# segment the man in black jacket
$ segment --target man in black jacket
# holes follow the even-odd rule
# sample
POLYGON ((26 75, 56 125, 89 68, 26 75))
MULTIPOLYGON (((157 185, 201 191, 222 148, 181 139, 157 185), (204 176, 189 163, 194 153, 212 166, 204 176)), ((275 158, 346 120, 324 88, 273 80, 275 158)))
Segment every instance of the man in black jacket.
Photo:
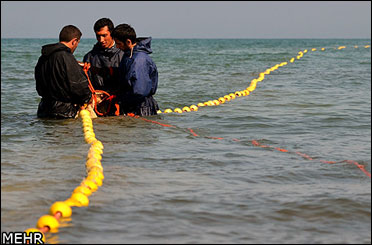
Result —
MULTIPOLYGON (((97 68, 108 68, 110 67, 115 68, 119 67, 120 62, 124 54, 124 52, 115 46, 115 42, 111 35, 114 28, 113 22, 108 18, 102 18, 96 21, 93 28, 96 36, 97 42, 94 46, 92 50, 87 53, 84 57, 83 62, 88 63, 97 68)), ((119 78, 114 76, 116 74, 110 74, 110 72, 106 72, 99 74, 95 73, 91 74, 91 79, 93 87, 96 89, 107 91, 110 93, 116 93, 118 89, 119 85, 119 78)), ((107 71, 109 70, 103 69, 107 71)))
POLYGON ((36 89, 38 93, 42 98, 38 106, 37 116, 43 118, 75 118, 81 106, 82 106, 90 101, 92 94, 88 86, 88 80, 83 70, 74 57, 73 54, 79 43, 82 34, 78 28, 72 25, 64 26, 59 35, 59 43, 49 44, 42 47, 41 55, 35 68, 36 89))
POLYGON ((119 115, 119 107, 116 96, 119 91, 119 75, 116 73, 110 72, 110 69, 118 68, 124 53, 123 51, 115 47, 115 42, 111 35, 114 28, 113 22, 108 18, 102 18, 96 21, 93 28, 96 36, 97 41, 92 50, 87 53, 84 57, 83 62, 92 64, 92 69, 88 71, 94 89, 102 90, 108 92, 113 98, 109 101, 103 101, 107 103, 97 103, 98 109, 102 114, 97 113, 97 115, 119 115), (101 73, 94 72, 93 69, 100 69, 101 73))

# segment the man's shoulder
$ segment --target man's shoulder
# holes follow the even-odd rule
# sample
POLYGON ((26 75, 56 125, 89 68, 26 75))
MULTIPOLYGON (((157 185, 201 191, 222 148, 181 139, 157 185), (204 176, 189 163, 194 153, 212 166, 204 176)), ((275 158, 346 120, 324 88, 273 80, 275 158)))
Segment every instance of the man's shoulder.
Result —
POLYGON ((151 59, 151 57, 148 53, 144 52, 136 52, 136 58, 140 58, 149 59, 147 58, 151 59))
POLYGON ((101 51, 100 47, 97 42, 90 51, 84 55, 84 59, 86 57, 98 55, 101 51))
POLYGON ((84 55, 83 60, 85 61, 90 58, 93 54, 92 55, 93 50, 94 49, 91 50, 87 53, 84 55))
POLYGON ((76 60, 75 59, 75 58, 72 53, 65 50, 62 50, 55 52, 49 56, 53 59, 59 60, 63 62, 64 61, 76 60))
POLYGON ((87 53, 86 54, 84 57, 89 57, 96 56, 100 57, 103 56, 107 56, 116 55, 123 56, 124 52, 121 50, 115 47, 108 49, 99 48, 95 46, 94 48, 87 53))
POLYGON ((134 59, 138 62, 147 62, 154 63, 150 55, 144 52, 138 52, 135 57, 134 59))

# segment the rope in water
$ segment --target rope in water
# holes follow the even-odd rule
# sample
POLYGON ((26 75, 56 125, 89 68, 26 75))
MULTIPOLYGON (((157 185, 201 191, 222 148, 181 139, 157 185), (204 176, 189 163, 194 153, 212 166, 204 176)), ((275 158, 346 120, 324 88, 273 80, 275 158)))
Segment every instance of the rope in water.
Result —
MULTIPOLYGON (((308 160, 313 161, 317 161, 328 164, 345 163, 351 164, 357 166, 367 177, 371 178, 371 173, 370 173, 366 170, 364 165, 358 163, 358 162, 351 160, 334 161, 330 161, 319 159, 315 157, 311 157, 308 155, 304 153, 298 151, 294 152, 287 150, 283 148, 266 145, 261 143, 260 144, 258 140, 251 140, 251 144, 254 146, 265 148, 272 149, 282 152, 290 153, 294 153, 308 160)), ((135 118, 141 119, 141 120, 159 125, 163 126, 164 127, 168 127, 180 129, 182 129, 178 127, 173 125, 168 124, 164 124, 153 120, 146 119, 142 117, 132 114, 128 114, 128 116, 135 118)), ((204 138, 219 140, 225 140, 225 138, 224 137, 220 137, 204 136, 204 138)), ((203 137, 199 135, 193 130, 194 129, 189 128, 187 129, 193 136, 198 137, 203 137)), ((231 139, 236 142, 240 142, 240 140, 236 138, 231 139)))
POLYGON ((74 189, 70 197, 64 201, 58 201, 52 204, 49 210, 49 214, 44 215, 39 218, 36 225, 36 228, 30 228, 25 230, 26 234, 38 232, 42 233, 43 237, 42 239, 45 243, 45 232, 57 233, 59 227, 69 220, 68 218, 72 215, 72 211, 71 207, 81 207, 90 205, 88 197, 100 187, 104 178, 102 165, 101 162, 103 150, 103 144, 95 138, 95 134, 93 130, 93 126, 90 114, 87 110, 84 109, 80 111, 80 117, 82 118, 83 128, 86 143, 90 144, 90 148, 87 155, 86 168, 86 176, 82 181, 79 186, 74 189))

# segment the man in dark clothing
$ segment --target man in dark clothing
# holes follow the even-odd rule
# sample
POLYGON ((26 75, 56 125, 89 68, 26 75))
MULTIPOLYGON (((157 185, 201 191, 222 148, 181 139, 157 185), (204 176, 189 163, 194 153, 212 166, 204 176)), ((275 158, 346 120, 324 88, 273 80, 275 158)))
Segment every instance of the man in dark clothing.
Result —
POLYGON ((82 34, 78 28, 72 25, 64 26, 59 35, 59 43, 49 44, 42 47, 41 55, 35 68, 36 89, 38 93, 42 98, 38 106, 37 116, 42 118, 46 117, 51 118, 75 118, 81 106, 82 106, 90 101, 92 94, 88 86, 88 81, 81 66, 77 62, 73 55, 79 43, 82 34))
POLYGON ((159 108, 157 103, 153 96, 157 90, 158 82, 158 72, 155 64, 149 55, 152 53, 151 46, 151 37, 142 39, 142 40, 136 38, 135 30, 129 25, 125 24, 118 25, 113 31, 112 35, 116 43, 117 47, 125 52, 119 68, 120 74, 120 90, 119 101, 122 112, 126 114, 131 113, 141 116, 156 115, 159 108))
MULTIPOLYGON (((97 20, 93 28, 96 35, 97 42, 94 46, 92 50, 85 55, 83 61, 85 63, 89 63, 93 66, 99 68, 106 68, 111 67, 115 68, 119 67, 119 65, 124 53, 123 51, 115 47, 115 42, 112 37, 111 34, 114 28, 113 22, 107 18, 102 18, 97 20)), ((94 89, 103 90, 114 94, 117 92, 119 83, 118 78, 112 75, 108 72, 99 74, 89 72, 94 89)))

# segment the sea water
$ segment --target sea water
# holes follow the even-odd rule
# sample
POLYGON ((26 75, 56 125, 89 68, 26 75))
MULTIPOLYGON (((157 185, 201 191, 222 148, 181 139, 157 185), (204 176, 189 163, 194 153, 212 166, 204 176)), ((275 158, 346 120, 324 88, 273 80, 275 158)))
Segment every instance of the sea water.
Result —
MULTIPOLYGON (((94 133, 104 146, 102 163, 105 178, 101 187, 89 197, 89 207, 73 207, 72 220, 65 221, 58 233, 47 233, 47 242, 52 243, 325 243, 371 243, 371 178, 364 172, 371 173, 371 61, 370 40, 353 39, 152 39, 152 56, 159 73, 159 85, 155 97, 162 111, 213 100, 230 93, 246 89, 252 80, 267 69, 283 62, 289 63, 272 72, 248 95, 217 106, 200 107, 197 112, 162 114, 145 118, 174 127, 166 127, 137 118, 120 116, 93 119, 94 133), (306 49, 304 56, 292 63, 288 61, 306 49), (365 171, 357 166, 344 160, 356 161, 365 171)), ((56 43, 58 39, 1 39, 1 232, 20 231, 36 226, 37 219, 48 212, 53 202, 66 200, 85 177, 85 163, 89 146, 84 140, 81 119, 55 120, 37 118, 36 113, 40 98, 35 89, 34 70, 43 44, 56 43)), ((82 39, 74 55, 80 62, 95 43, 95 39, 82 39)))

